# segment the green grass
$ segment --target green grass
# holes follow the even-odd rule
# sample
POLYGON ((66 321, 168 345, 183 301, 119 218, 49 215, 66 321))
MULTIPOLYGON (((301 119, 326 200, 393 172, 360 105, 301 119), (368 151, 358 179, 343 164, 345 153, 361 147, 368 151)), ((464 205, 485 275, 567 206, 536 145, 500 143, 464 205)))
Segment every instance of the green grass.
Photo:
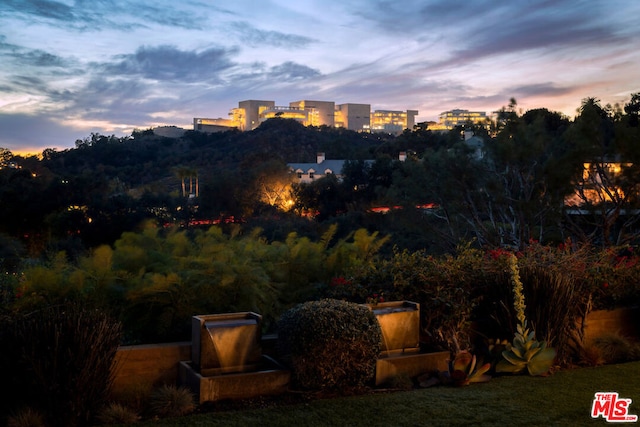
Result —
POLYGON ((196 426, 200 427, 221 426, 319 426, 469 426, 496 426, 500 425, 525 426, 571 426, 608 425, 603 418, 591 419, 590 412, 594 393, 598 391, 617 391, 621 398, 631 398, 630 414, 640 415, 640 362, 562 371, 548 377, 510 376, 495 377, 491 381, 459 388, 443 386, 426 389, 317 400, 299 404, 258 409, 219 411, 197 414, 185 417, 151 421, 135 425, 142 426, 196 426))

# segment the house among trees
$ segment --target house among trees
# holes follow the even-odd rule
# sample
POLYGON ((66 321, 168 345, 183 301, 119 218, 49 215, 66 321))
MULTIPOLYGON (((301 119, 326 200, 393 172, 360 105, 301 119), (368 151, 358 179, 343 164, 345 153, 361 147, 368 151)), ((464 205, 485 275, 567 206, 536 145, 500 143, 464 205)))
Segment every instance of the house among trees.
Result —
MULTIPOLYGON (((348 160, 332 160, 326 159, 324 152, 319 152, 315 163, 288 163, 288 166, 291 172, 296 174, 296 178, 294 181, 297 183, 311 183, 318 179, 328 175, 334 175, 338 181, 342 181, 343 177, 343 169, 348 160)), ((406 160, 406 152, 399 152, 398 160, 402 162, 406 160)), ((364 160, 365 165, 370 167, 376 161, 372 160, 364 160)))
POLYGON ((297 183, 310 183, 317 179, 331 174, 335 175, 338 180, 341 180, 343 176, 342 173, 346 160, 332 160, 326 159, 324 152, 318 152, 316 163, 288 163, 290 170, 297 175, 297 183))

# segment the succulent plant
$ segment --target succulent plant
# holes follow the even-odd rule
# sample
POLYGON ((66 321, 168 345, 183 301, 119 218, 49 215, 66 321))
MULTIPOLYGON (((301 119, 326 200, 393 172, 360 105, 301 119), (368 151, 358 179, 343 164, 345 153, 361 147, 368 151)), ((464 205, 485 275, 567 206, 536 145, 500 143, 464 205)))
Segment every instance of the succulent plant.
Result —
POLYGON ((451 365, 451 372, 450 377, 453 384, 458 386, 469 385, 470 383, 485 382, 490 380, 491 376, 485 373, 490 369, 491 365, 490 363, 486 363, 479 367, 477 367, 477 361, 476 356, 467 351, 461 351, 456 356, 451 365))
POLYGON ((498 362, 496 366, 496 372, 515 373, 519 373, 527 369, 528 373, 533 376, 545 375, 550 369, 554 361, 556 354, 555 348, 547 347, 546 341, 537 341, 535 338, 535 332, 526 327, 527 324, 525 320, 523 323, 517 325, 517 330, 512 344, 507 347, 502 353, 503 359, 498 362))

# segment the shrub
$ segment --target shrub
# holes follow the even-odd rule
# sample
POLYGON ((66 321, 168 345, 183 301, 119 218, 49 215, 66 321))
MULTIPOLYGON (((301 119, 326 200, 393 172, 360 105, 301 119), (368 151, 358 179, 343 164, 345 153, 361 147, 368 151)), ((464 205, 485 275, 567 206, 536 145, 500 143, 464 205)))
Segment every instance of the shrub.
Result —
POLYGON ((278 321, 278 349, 282 359, 292 370, 292 383, 302 388, 311 390, 352 391, 365 386, 374 378, 376 360, 380 352, 382 336, 380 326, 373 312, 364 306, 354 303, 332 299, 325 299, 318 301, 312 301, 300 304, 286 311, 278 321))
POLYGON ((384 294, 384 300, 410 300, 420 304, 421 339, 429 348, 450 350, 453 354, 469 347, 470 340, 468 327, 475 304, 475 298, 472 294, 473 287, 484 283, 492 273, 486 270, 482 253, 467 246, 460 246, 457 256, 448 255, 440 257, 429 256, 425 251, 414 252, 395 250, 392 258, 351 270, 348 278, 333 280, 328 289, 328 296, 342 298, 357 302, 363 302, 384 294))
POLYGON ((381 386, 391 389, 402 390, 406 391, 414 388, 414 383, 412 378, 408 375, 404 373, 400 373, 394 376, 393 376, 381 386))
POLYGON ((610 364, 621 363, 631 361, 637 358, 637 348, 635 344, 625 337, 619 334, 613 333, 601 336, 594 339, 593 343, 599 350, 605 364, 610 364))
POLYGON ((15 414, 10 416, 7 420, 7 427, 44 427, 46 426, 43 415, 35 410, 31 408, 25 408, 20 410, 15 414))
POLYGON ((581 349, 579 354, 578 363, 582 366, 594 367, 603 365, 606 362, 599 347, 595 343, 592 342, 584 344, 581 349))
POLYGON ((150 400, 149 409, 153 415, 161 417, 176 417, 185 415, 190 413, 195 409, 194 396, 191 391, 183 387, 177 387, 169 385, 163 385, 152 393, 150 400))
POLYGON ((548 271, 540 267, 530 267, 521 269, 521 277, 524 284, 527 303, 527 317, 535 328, 536 335, 557 350, 557 361, 562 364, 568 363, 578 352, 582 341, 581 320, 585 317, 589 308, 589 296, 579 284, 570 277, 556 272, 548 271))
POLYGON ((113 380, 112 366, 121 336, 121 325, 98 310, 90 309, 77 305, 67 305, 43 309, 17 319, 13 324, 13 328, 4 338, 12 350, 10 364, 13 368, 12 379, 7 383, 17 385, 10 396, 14 400, 38 409, 46 418, 47 425, 64 427, 86 424, 104 403, 113 380))
POLYGON ((591 295, 593 309, 608 309, 624 306, 635 306, 640 300, 640 263, 640 259, 631 246, 623 246, 600 248, 587 244, 576 244, 568 240, 555 247, 541 244, 535 241, 531 241, 524 251, 518 254, 520 263, 523 267, 534 266, 573 277, 584 295, 591 295))
POLYGON ((119 424, 132 424, 138 422, 140 418, 135 411, 119 403, 111 403, 102 409, 99 413, 97 418, 100 423, 108 425, 119 424))
POLYGON ((153 385, 142 381, 119 387, 110 394, 110 398, 113 403, 117 403, 125 406, 135 412, 140 413, 144 412, 149 401, 153 390, 153 385))
MULTIPOLYGON (((517 259, 517 271, 526 305, 522 307, 523 313, 537 338, 554 347, 557 352, 556 361, 562 365, 570 364, 581 356, 583 335, 582 322, 590 307, 590 293, 583 281, 578 281, 575 276, 563 273, 558 267, 548 264, 546 260, 535 260, 531 254, 527 252, 517 259)), ((502 338, 514 333, 517 324, 522 322, 516 313, 514 297, 512 290, 512 274, 496 274, 493 285, 484 287, 482 302, 475 315, 484 316, 483 332, 502 338)), ((504 253, 505 259, 516 260, 514 256, 504 253)))

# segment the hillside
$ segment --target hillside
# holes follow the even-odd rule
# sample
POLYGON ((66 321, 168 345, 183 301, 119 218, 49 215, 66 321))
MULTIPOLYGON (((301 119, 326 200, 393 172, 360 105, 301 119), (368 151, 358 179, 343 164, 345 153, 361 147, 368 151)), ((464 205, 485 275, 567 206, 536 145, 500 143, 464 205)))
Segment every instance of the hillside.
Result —
POLYGON ((0 232, 24 245, 27 252, 37 255, 52 247, 75 251, 116 240, 123 231, 131 230, 147 218, 166 223, 182 223, 191 219, 208 219, 226 216, 249 218, 260 214, 261 206, 255 190, 257 181, 286 173, 286 162, 314 162, 319 151, 325 152, 328 158, 361 159, 373 158, 381 148, 393 146, 395 137, 366 134, 331 128, 309 128, 291 120, 273 118, 252 132, 231 131, 211 134, 189 131, 181 138, 171 138, 155 135, 152 130, 134 132, 130 137, 120 138, 95 134, 76 142, 76 148, 61 151, 45 150, 42 158, 13 156, 18 168, 0 170, 0 232), (197 203, 184 197, 186 193, 194 193, 198 185, 197 203))

